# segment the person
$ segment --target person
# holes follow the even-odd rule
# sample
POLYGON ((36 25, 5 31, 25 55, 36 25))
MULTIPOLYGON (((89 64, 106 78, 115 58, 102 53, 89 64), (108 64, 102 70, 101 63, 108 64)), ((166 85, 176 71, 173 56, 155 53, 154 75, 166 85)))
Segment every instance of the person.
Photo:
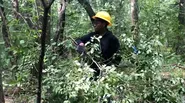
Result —
MULTIPOLYGON (((100 48, 101 53, 100 57, 104 59, 104 60, 103 64, 110 65, 114 64, 118 64, 121 60, 121 58, 120 57, 115 60, 116 59, 112 56, 118 52, 120 48, 120 44, 118 39, 114 36, 112 32, 108 30, 107 26, 111 26, 112 25, 111 21, 111 17, 108 12, 103 11, 97 12, 95 16, 92 17, 94 21, 93 22, 94 29, 95 31, 81 37, 77 39, 76 40, 78 47, 77 45, 77 50, 79 53, 83 53, 85 50, 85 45, 87 42, 91 42, 91 40, 93 36, 97 37, 101 36, 100 43, 99 42, 101 50, 100 48)), ((95 72, 94 76, 99 76, 100 72, 100 71, 96 64, 94 63, 93 63, 89 66, 95 70, 95 72)))

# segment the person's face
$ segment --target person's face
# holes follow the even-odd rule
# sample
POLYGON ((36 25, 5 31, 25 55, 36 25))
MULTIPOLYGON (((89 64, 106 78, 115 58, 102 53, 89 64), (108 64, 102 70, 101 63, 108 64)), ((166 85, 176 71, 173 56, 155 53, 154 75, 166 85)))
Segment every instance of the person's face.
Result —
POLYGON ((95 19, 93 24, 94 24, 95 33, 96 31, 97 33, 100 32, 104 27, 105 29, 105 23, 98 19, 95 19))

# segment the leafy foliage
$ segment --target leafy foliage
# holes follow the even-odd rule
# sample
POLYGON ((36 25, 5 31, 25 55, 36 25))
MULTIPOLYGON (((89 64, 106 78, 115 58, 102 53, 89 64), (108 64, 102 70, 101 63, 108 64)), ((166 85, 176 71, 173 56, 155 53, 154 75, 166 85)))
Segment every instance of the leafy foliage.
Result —
MULTIPOLYGON (((178 14, 178 7, 175 0, 139 0, 139 31, 140 41, 135 46, 131 31, 130 8, 130 2, 125 0, 89 0, 90 3, 95 11, 104 10, 109 11, 113 19, 113 25, 110 29, 119 38, 121 45, 121 50, 122 62, 118 67, 112 66, 101 65, 101 75, 97 81, 90 80, 94 72, 84 60, 84 58, 78 55, 75 49, 76 48, 73 42, 69 37, 76 38, 87 33, 93 29, 87 14, 80 4, 75 0, 69 0, 66 11, 66 23, 64 32, 65 40, 60 42, 56 45, 51 38, 51 44, 46 45, 46 55, 44 59, 43 84, 43 90, 42 94, 43 98, 43 102, 56 103, 88 103, 105 102, 109 103, 110 101, 118 103, 180 103, 184 92, 184 76, 166 76, 163 71, 173 72, 173 65, 175 64, 184 66, 184 61, 181 56, 174 53, 179 42, 176 38, 178 37, 183 38, 184 31, 179 29, 178 14), (133 48, 137 49, 136 53, 133 48)), ((17 100, 23 98, 32 99, 35 95, 37 83, 36 79, 37 75, 37 66, 40 49, 40 30, 36 28, 38 25, 37 23, 39 19, 38 8, 34 0, 20 0, 20 19, 16 20, 13 16, 12 10, 11 1, 4 1, 5 10, 7 17, 12 46, 9 48, 5 48, 2 36, 0 36, 0 65, 0 69, 3 70, 3 85, 7 88, 19 87, 24 89, 19 95, 8 93, 13 96, 17 96, 17 100), (7 53, 11 50, 16 57, 16 63, 12 66, 9 59, 13 58, 7 53), (35 28, 30 28, 27 21, 29 19, 35 28)), ((53 37, 56 31, 58 15, 57 13, 59 6, 59 0, 56 0, 52 6, 51 11, 51 37, 53 37)), ((91 49, 88 53, 93 57, 98 57, 100 52, 97 45, 91 45, 87 44, 87 49, 91 49)), ((179 72, 184 72, 183 70, 179 72)))

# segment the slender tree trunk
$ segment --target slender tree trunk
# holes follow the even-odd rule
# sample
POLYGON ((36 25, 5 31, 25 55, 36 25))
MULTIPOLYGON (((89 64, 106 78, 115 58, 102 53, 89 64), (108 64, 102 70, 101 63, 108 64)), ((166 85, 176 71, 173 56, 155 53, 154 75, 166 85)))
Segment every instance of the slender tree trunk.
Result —
POLYGON ((185 45, 184 33, 185 29, 185 0, 179 0, 179 13, 178 17, 179 23, 179 27, 180 35, 179 33, 177 37, 177 41, 178 41, 175 45, 176 54, 184 55, 185 56, 184 54, 185 50, 184 44, 185 45))
POLYGON ((179 24, 185 27, 185 0, 180 0, 179 5, 179 15, 178 16, 179 24))
POLYGON ((44 13, 43 24, 42 30, 41 41, 41 51, 39 59, 39 64, 38 62, 39 66, 39 70, 38 83, 39 81, 38 92, 37 103, 40 103, 41 99, 41 94, 42 80, 42 73, 44 62, 43 61, 45 54, 45 45, 46 33, 47 29, 46 31, 47 27, 47 18, 48 20, 47 16, 48 18, 49 9, 44 9, 44 13))
MULTIPOLYGON (((36 11, 37 13, 38 18, 39 16, 38 21, 36 24, 36 29, 38 30, 42 30, 43 26, 42 28, 43 24, 44 14, 44 7, 42 3, 42 0, 35 0, 37 9, 36 11)), ((46 44, 50 44, 50 32, 51 28, 50 30, 51 26, 49 13, 50 15, 51 11, 49 8, 48 14, 47 17, 48 15, 47 19, 47 23, 46 36, 46 44)), ((38 78, 38 77, 39 73, 38 75, 39 70, 37 69, 39 68, 38 65, 40 64, 36 63, 35 66, 37 68, 33 68, 31 69, 31 73, 34 77, 38 78)), ((40 40, 42 39, 38 39, 37 42, 42 42, 40 40)), ((38 34, 40 38, 42 35, 42 34, 38 34)))
POLYGON ((18 21, 19 17, 18 13, 19 11, 19 4, 18 0, 12 0, 13 11, 15 19, 17 19, 18 21))
MULTIPOLYGON (((44 12, 44 8, 41 1, 40 0, 36 0, 37 10, 38 13, 37 13, 39 17, 39 19, 37 23, 37 26, 40 31, 42 28, 42 22, 44 17, 43 16, 44 12)), ((47 16, 48 20, 47 23, 48 21, 47 26, 46 39, 46 44, 50 44, 50 36, 51 38, 50 33, 51 29, 50 31, 51 25, 50 20, 51 22, 50 17, 51 16, 47 15, 48 17, 47 16)), ((50 15, 51 11, 50 8, 48 12, 50 15)))
POLYGON ((0 68, 0 103, 5 103, 4 96, 3 86, 2 81, 2 70, 0 68))
POLYGON ((93 23, 92 15, 93 17, 95 14, 88 1, 89 0, 78 0, 79 2, 84 8, 88 14, 92 23, 93 23))
MULTIPOLYGON (((11 46, 9 36, 9 30, 7 24, 7 20, 5 14, 4 9, 1 5, 0 10, 0 14, 2 21, 2 28, 3 40, 4 38, 6 48, 12 47, 11 46)), ((0 0, 0 3, 3 4, 3 2, 4 1, 0 0)))
POLYGON ((135 46, 139 41, 139 37, 138 33, 139 35, 138 30, 139 30, 138 21, 138 0, 132 0, 130 1, 131 3, 131 15, 132 29, 131 30, 133 34, 133 38, 135 41, 135 46))
POLYGON ((39 18, 38 17, 37 27, 40 31, 42 28, 43 14, 44 10, 41 0, 36 0, 37 14, 37 15, 39 18))
POLYGON ((61 7, 60 7, 58 20, 57 29, 56 33, 54 37, 54 42, 55 40, 57 46, 58 43, 59 38, 61 40, 63 40, 64 35, 63 35, 65 23, 65 16, 66 2, 65 0, 61 0, 61 7))
MULTIPOLYGON (((6 13, 5 15, 4 9, 1 5, 0 10, 0 14, 2 21, 2 31, 3 39, 5 43, 5 47, 8 48, 12 47, 11 46, 10 37, 9 28, 7 24, 6 13)), ((17 56, 13 55, 12 51, 8 51, 8 54, 13 57, 10 59, 12 65, 16 63, 16 57, 17 56)), ((4 1, 0 0, 0 4, 4 5, 3 4, 3 2, 4 1)))
POLYGON ((48 14, 51 6, 54 1, 55 0, 50 0, 47 4, 46 1, 42 0, 41 1, 44 8, 44 14, 42 23, 42 27, 41 40, 41 50, 39 58, 39 63, 38 61, 39 66, 38 70, 39 70, 38 82, 38 86, 37 99, 37 103, 41 103, 41 98, 42 88, 41 90, 42 86, 42 72, 44 63, 43 61, 45 54, 45 47, 46 41, 45 43, 46 39, 47 28, 48 18, 48 14))
MULTIPOLYGON (((5 43, 5 47, 7 48, 11 47, 11 45, 9 37, 9 31, 8 33, 9 30, 7 25, 7 21, 6 16, 4 11, 4 7, 2 5, 0 8, 0 14, 2 21, 2 31, 3 39, 5 43)), ((0 101, 1 103, 5 103, 4 98, 4 94, 2 82, 2 70, 0 70, 0 101)), ((0 0, 0 4, 3 5, 3 1, 1 0, 0 0)), ((12 64, 13 62, 12 58, 11 60, 10 58, 11 62, 12 64)), ((9 52, 10 55, 12 55, 12 52, 9 52)))
POLYGON ((51 44, 51 40, 50 42, 51 38, 51 16, 50 18, 51 13, 51 9, 49 9, 48 14, 48 19, 47 23, 48 21, 47 25, 46 38, 46 44, 49 44, 47 45, 51 44))

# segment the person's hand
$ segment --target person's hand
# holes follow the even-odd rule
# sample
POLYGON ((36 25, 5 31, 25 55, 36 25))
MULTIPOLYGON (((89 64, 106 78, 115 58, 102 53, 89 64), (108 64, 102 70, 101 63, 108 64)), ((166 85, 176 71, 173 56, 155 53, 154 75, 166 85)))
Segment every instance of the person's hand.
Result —
POLYGON ((80 46, 85 46, 85 44, 81 42, 79 45, 80 46))
POLYGON ((80 43, 77 47, 77 49, 78 53, 82 54, 85 50, 85 44, 84 43, 80 43))

